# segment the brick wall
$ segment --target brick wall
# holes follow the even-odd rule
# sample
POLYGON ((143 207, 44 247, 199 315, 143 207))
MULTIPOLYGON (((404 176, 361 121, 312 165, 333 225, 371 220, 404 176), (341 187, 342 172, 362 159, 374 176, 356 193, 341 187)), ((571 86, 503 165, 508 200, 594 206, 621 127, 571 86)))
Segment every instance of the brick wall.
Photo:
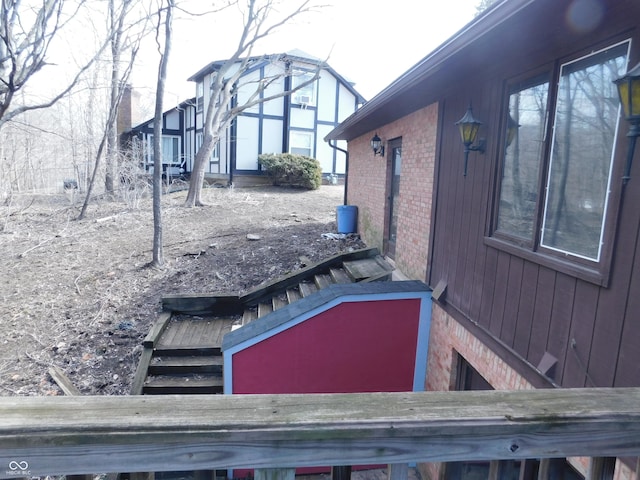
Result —
POLYGON ((395 260, 397 268, 409 278, 425 280, 427 265, 437 133, 438 105, 433 104, 351 141, 349 145, 348 203, 358 206, 358 231, 367 245, 377 247, 383 252, 385 234, 385 220, 387 220, 391 154, 388 148, 389 140, 402 138, 402 160, 398 214, 399 218, 395 260), (385 143, 385 158, 374 156, 370 146, 370 140, 376 132, 385 143))

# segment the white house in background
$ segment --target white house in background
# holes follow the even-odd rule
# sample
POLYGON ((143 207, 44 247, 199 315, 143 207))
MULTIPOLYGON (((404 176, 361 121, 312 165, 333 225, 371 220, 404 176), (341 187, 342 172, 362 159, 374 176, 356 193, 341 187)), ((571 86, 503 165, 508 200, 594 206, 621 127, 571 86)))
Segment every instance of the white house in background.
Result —
MULTIPOLYGON (((293 88, 313 76, 320 64, 321 70, 317 80, 292 94, 259 104, 241 113, 233 122, 221 138, 206 168, 208 178, 224 179, 230 182, 241 180, 237 177, 263 175, 258 160, 259 154, 289 152, 313 157, 319 161, 324 174, 344 175, 346 167, 345 154, 324 142, 323 138, 341 122, 355 112, 364 100, 352 84, 321 60, 296 50, 287 53, 253 58, 251 68, 242 76, 236 97, 232 100, 233 104, 242 104, 255 90, 255 83, 286 70, 292 71, 292 75, 282 77, 268 86, 262 95, 266 97, 293 88)), ((164 171, 171 175, 191 173, 196 152, 202 143, 204 117, 209 101, 205 86, 211 85, 212 78, 226 61, 213 61, 188 78, 196 84, 196 97, 181 104, 163 114, 163 133, 164 171)), ((142 167, 152 172, 153 156, 151 150, 153 138, 153 122, 150 120, 131 129, 132 136, 142 145, 142 167)), ((346 150, 346 143, 339 142, 335 145, 346 150)))

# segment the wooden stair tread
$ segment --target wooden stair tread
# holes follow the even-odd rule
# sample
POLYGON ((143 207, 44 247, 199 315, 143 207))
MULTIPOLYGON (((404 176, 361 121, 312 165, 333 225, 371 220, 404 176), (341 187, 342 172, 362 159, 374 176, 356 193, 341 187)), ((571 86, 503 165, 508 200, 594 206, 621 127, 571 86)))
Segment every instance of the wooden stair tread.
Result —
POLYGON ((242 325, 245 325, 257 319, 258 315, 257 309, 254 305, 254 307, 249 307, 244 310, 242 321, 242 325))
POLYGON ((184 357, 154 357, 151 361, 148 371, 151 375, 162 373, 170 373, 203 372, 222 373, 223 360, 222 356, 200 356, 190 357, 186 356, 184 357))
POLYGON ((315 284, 308 282, 304 282, 299 284, 299 289, 301 294, 303 298, 313 294, 314 293, 318 290, 317 286, 315 284))
POLYGON ((287 298, 286 295, 282 295, 278 296, 274 296, 272 299, 272 303, 273 311, 277 310, 288 305, 289 303, 287 298))
POLYGON ((155 355, 170 356, 196 356, 217 355, 221 355, 221 346, 203 346, 199 345, 185 346, 158 345, 154 350, 155 355))
POLYGON ((223 380, 221 376, 172 376, 160 375, 147 377, 143 387, 143 393, 159 394, 206 393, 223 393, 223 380))
POLYGON ((376 257, 350 261, 345 261, 343 264, 344 268, 349 275, 356 281, 368 278, 380 277, 392 273, 392 268, 382 257, 378 256, 376 257))
POLYGON ((333 283, 329 274, 319 274, 314 276, 314 281, 319 290, 326 288, 333 283))
POLYGON ((287 299, 289 303, 290 304, 300 299, 301 297, 299 290, 295 289, 287 289, 286 293, 287 299))
POLYGON ((330 268, 330 275, 334 283, 338 284, 342 284, 353 283, 353 280, 344 269, 340 268, 330 268))
POLYGON ((266 301, 264 302, 260 302, 258 305, 258 318, 260 318, 272 312, 273 310, 273 306, 271 301, 266 301))

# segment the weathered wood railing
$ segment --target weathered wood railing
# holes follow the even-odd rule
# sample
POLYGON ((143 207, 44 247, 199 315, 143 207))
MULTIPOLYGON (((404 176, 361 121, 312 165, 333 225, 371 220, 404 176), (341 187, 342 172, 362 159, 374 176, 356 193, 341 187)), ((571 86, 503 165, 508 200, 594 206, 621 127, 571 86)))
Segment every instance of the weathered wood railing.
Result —
POLYGON ((272 472, 268 469, 319 465, 392 464, 391 477, 405 475, 407 462, 429 462, 563 457, 570 456, 607 457, 640 455, 640 389, 559 389, 507 392, 390 393, 325 395, 154 396, 118 397, 0 397, 0 477, 119 472, 170 471, 239 468, 256 468, 256 478, 272 472))

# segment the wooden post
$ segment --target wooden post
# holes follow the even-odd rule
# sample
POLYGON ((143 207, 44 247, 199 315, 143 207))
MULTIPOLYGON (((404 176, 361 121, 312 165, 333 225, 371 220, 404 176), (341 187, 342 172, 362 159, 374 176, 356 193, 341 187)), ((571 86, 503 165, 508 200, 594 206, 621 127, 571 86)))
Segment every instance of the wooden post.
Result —
POLYGON ((615 458, 607 457, 594 457, 590 459, 589 466, 585 480, 613 480, 613 476, 615 468, 615 458))
POLYGON ((407 463, 401 464, 388 464, 387 480, 407 480, 408 478, 409 467, 407 463))
POLYGON ((550 458, 540 459, 540 461, 538 473, 538 480, 548 480, 549 478, 550 462, 550 458))
POLYGON ((350 480, 351 476, 351 472, 352 470, 351 466, 333 466, 331 470, 331 480, 350 480))
POLYGON ((499 480, 500 462, 496 460, 492 460, 490 463, 489 473, 488 476, 488 480, 499 480))
POLYGON ((277 469, 269 468, 267 469, 256 469, 254 472, 254 480, 295 480, 295 469, 289 468, 277 469))

